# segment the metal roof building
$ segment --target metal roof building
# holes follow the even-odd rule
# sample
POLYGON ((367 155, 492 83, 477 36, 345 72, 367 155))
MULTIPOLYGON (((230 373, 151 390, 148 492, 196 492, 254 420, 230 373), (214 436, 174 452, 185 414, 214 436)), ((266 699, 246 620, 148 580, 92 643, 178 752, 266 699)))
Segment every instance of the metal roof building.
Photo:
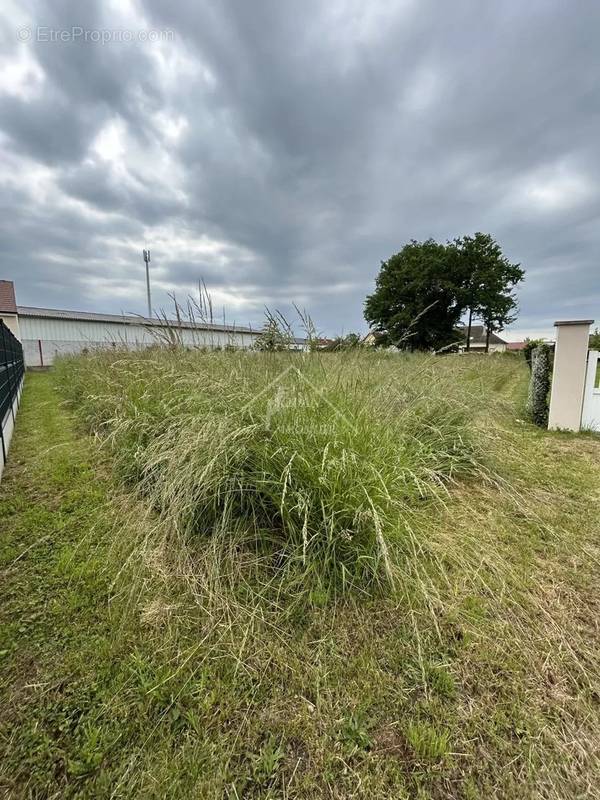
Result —
POLYGON ((240 348, 250 348, 261 331, 241 326, 125 315, 118 315, 32 307, 16 305, 14 285, 11 281, 0 281, 0 316, 22 342, 27 366, 47 366, 52 364, 56 355, 64 353, 77 353, 99 347, 123 347, 134 348, 178 342, 185 346, 215 348, 230 345, 240 348))

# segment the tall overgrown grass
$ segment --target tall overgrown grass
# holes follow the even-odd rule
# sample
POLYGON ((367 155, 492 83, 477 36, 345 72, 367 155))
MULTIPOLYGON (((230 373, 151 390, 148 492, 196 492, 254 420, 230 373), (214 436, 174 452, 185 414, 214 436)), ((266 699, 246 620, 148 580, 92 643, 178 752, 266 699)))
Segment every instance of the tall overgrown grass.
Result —
POLYGON ((204 352, 155 348, 142 352, 101 352, 59 360, 56 368, 61 384, 83 420, 112 450, 122 479, 134 485, 172 531, 201 547, 208 537, 233 537, 287 581, 326 592, 393 584, 415 545, 408 519, 410 510, 425 503, 440 502, 457 481, 489 479, 485 448, 473 422, 481 408, 499 401, 494 389, 507 379, 502 359, 474 360, 447 357, 446 368, 439 370, 440 357, 417 355, 257 353, 204 352))
MULTIPOLYGON (((81 421, 98 436, 130 492, 116 492, 109 509, 115 527, 96 544, 111 585, 110 615, 126 653, 143 644, 152 654, 136 655, 135 673, 146 698, 165 709, 147 734, 157 750, 129 749, 124 783, 138 796, 178 796, 170 789, 196 768, 192 797, 520 797, 564 799, 586 796, 600 770, 598 697, 600 691, 597 618, 597 587, 600 565, 592 498, 598 487, 598 441, 543 431, 523 420, 528 378, 526 365, 514 357, 393 355, 364 352, 296 354, 289 353, 201 352, 159 348, 140 352, 100 352, 59 361, 55 375, 81 421), (194 716, 193 735, 170 734, 163 728, 171 713, 194 716), (274 752, 286 755, 265 777, 256 764, 272 760, 274 752)), ((93 529, 75 557, 95 547, 93 529)), ((121 693, 105 707, 107 717, 124 701, 121 693)))

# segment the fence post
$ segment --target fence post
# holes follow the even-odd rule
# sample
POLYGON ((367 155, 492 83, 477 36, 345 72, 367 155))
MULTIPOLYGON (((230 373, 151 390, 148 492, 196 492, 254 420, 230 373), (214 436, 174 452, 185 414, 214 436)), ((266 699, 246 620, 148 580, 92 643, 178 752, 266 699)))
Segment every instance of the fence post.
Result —
POLYGON ((7 351, 4 330, 4 323, 0 320, 0 368, 4 367, 6 371, 6 378, 4 374, 0 375, 1 386, 0 387, 0 440, 2 455, 2 467, 6 464, 7 456, 7 448, 5 443, 4 434, 5 402, 5 397, 11 394, 7 388, 8 380, 7 351))
POLYGON ((549 412, 548 429, 580 431, 583 404, 587 358, 589 343, 589 328, 594 320, 570 320, 555 322, 556 332, 556 342, 549 412))
POLYGON ((6 464, 7 457, 6 448, 4 437, 3 426, 3 421, 4 420, 0 419, 0 442, 2 454, 2 467, 6 464))
POLYGON ((3 343, 3 347, 5 354, 5 359, 8 388, 8 396, 11 415, 13 419, 13 423, 16 421, 14 407, 14 397, 13 372, 15 363, 14 359, 16 354, 13 352, 12 341, 7 337, 8 330, 4 325, 2 328, 3 343))

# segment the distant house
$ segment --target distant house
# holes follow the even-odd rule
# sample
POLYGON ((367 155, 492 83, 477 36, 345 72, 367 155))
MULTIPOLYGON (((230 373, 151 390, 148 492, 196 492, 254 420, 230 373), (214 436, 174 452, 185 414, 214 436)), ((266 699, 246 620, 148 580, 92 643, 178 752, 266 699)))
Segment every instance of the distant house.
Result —
POLYGON ((507 351, 521 351, 525 349, 526 345, 526 341, 521 341, 517 342, 507 342, 506 347, 507 351))
POLYGON ((18 320, 18 312, 14 289, 14 284, 10 281, 4 280, 0 280, 0 318, 16 337, 20 340, 20 334, 18 320))
MULTIPOLYGON (((469 350, 473 352, 485 352, 487 338, 485 325, 472 325, 470 333, 470 337, 469 350)), ((497 352, 506 352, 508 343, 496 334, 492 332, 489 336, 489 345, 488 352, 492 353, 497 352)), ((463 353, 467 350, 466 340, 467 334, 467 329, 465 326, 464 331, 464 341, 460 348, 463 353)))
POLYGON ((377 346, 381 342, 384 337, 384 334, 378 331, 371 330, 363 337, 362 342, 365 346, 377 346))
POLYGON ((326 350, 331 349, 335 342, 335 340, 330 338, 323 337, 319 337, 314 340, 314 345, 317 350, 326 350))

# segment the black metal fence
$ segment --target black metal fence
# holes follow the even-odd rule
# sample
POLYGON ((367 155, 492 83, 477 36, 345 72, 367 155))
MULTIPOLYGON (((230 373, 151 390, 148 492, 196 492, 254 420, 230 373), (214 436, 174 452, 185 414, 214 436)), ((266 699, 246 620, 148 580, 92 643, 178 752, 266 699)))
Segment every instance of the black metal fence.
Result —
POLYGON ((16 401, 19 399, 19 392, 24 374, 24 364, 23 349, 21 344, 4 323, 0 320, 0 456, 3 460, 2 465, 6 463, 8 447, 5 435, 5 427, 10 417, 14 423, 16 401))

